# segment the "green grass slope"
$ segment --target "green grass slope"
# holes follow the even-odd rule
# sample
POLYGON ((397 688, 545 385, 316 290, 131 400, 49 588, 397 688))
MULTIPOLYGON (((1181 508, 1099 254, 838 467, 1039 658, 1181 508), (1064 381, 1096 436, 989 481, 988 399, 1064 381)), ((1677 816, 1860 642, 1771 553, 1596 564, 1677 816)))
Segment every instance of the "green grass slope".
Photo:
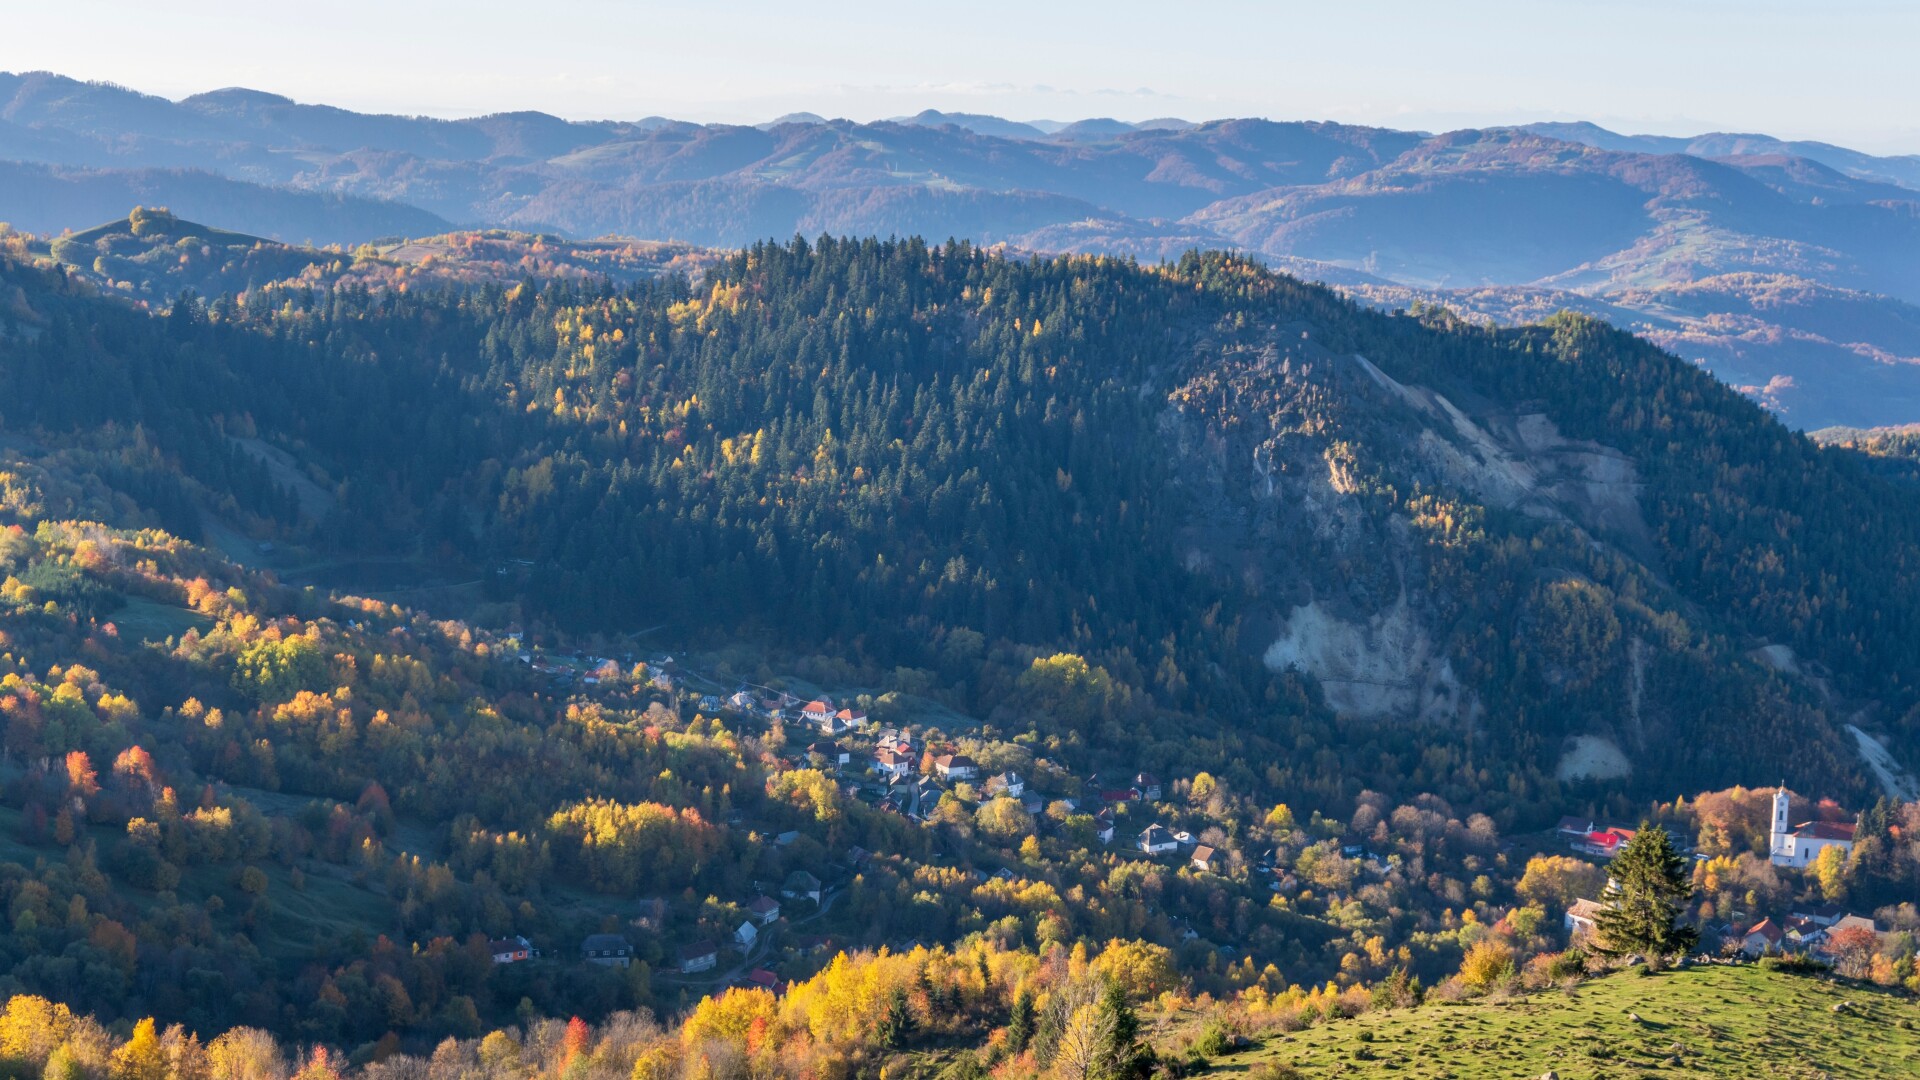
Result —
POLYGON ((1697 967, 1646 977, 1620 974, 1583 984, 1570 993, 1546 993, 1503 1003, 1483 1002, 1380 1012, 1269 1038, 1259 1048, 1223 1060, 1209 1075, 1218 1078, 1286 1076, 1288 1066, 1304 1078, 1388 1075, 1414 1078, 1534 1078, 1552 1070, 1561 1080, 1648 1075, 1676 1077, 1920 1077, 1920 1004, 1877 990, 1743 965, 1697 967))

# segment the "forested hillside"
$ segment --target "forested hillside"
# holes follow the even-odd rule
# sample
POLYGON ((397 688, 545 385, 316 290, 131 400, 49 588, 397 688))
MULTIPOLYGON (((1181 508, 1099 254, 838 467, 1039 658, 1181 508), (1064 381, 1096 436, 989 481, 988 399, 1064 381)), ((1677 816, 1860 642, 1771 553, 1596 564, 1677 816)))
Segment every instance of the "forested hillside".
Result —
MULTIPOLYGON (((1861 783, 1829 723, 1867 703, 1910 754, 1918 514, 1873 475, 1791 433, 1703 373, 1604 325, 1574 317, 1511 332, 1375 314, 1247 263, 1210 256, 1155 270, 1108 259, 1004 260, 965 246, 826 241, 751 248, 718 265, 696 286, 674 277, 616 287, 584 281, 471 289, 271 288, 149 316, 96 301, 57 275, 13 265, 7 423, 53 437, 132 430, 154 458, 255 518, 263 534, 365 553, 424 549, 483 569, 494 595, 556 625, 612 631, 664 625, 686 640, 747 639, 869 662, 904 679, 956 678, 957 705, 982 716, 1000 709, 1026 659, 1064 649, 1087 655, 1111 678, 1096 715, 1150 735, 1160 709, 1314 745, 1374 739, 1390 757, 1433 744, 1534 777, 1520 791, 1576 778, 1580 746, 1608 745, 1608 769, 1660 790, 1678 776, 1732 783, 1784 767, 1836 788, 1861 783), (331 499, 328 514, 300 510, 244 439, 288 453, 331 499), (1312 736, 1296 729, 1322 702, 1366 726, 1312 736), (1759 645, 1784 645, 1816 683, 1746 658, 1759 645)), ((1092 736, 1091 719, 1054 718, 1072 734, 1092 736)))
MULTIPOLYGON (((106 275, 15 241, 0 274, 0 969, 0 1056, 23 1074, 268 1077, 431 1069, 630 1077, 1069 1072, 1075 1053, 1112 1076, 1201 1069, 1251 1036, 1362 1014, 1566 983, 1590 966, 1559 920, 1606 875, 1541 836, 1563 814, 1663 823, 1698 852, 1684 914, 1700 925, 1813 903, 1846 903, 1894 931, 1834 954, 1850 977, 1912 989, 1920 809, 1878 797, 1839 722, 1867 724, 1911 763, 1920 518, 1903 480, 1791 433, 1706 373, 1577 315, 1513 331, 1374 312, 1241 259, 1211 254, 1151 268, 1112 258, 1010 259, 963 244, 832 240, 755 245, 687 276, 498 278, 536 242, 477 237, 456 257, 395 265, 392 251, 228 294, 137 305, 106 275), (1786 773, 1797 818, 1858 827, 1857 857, 1788 870, 1767 861, 1768 782, 1786 773), (432 564, 434 584, 382 579, 432 564)), ((298 254, 144 214, 70 241, 162 288, 176 266, 204 276, 298 254)))

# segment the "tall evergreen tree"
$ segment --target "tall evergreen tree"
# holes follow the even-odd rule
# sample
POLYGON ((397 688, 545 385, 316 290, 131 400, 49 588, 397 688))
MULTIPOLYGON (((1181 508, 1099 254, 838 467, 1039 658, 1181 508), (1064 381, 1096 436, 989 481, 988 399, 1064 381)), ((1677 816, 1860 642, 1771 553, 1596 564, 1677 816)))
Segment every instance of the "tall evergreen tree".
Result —
POLYGON ((1699 937, 1695 928, 1679 925, 1678 918, 1691 891, 1685 861, 1664 827, 1643 825, 1609 866, 1610 881, 1601 898, 1604 909, 1595 918, 1594 952, 1613 958, 1639 954, 1653 964, 1692 947, 1699 937))
POLYGON ((1099 1003, 1100 1030, 1104 1043, 1100 1054, 1101 1072, 1099 1080, 1142 1080, 1153 1071, 1154 1051, 1140 1039, 1140 1023, 1124 988, 1116 981, 1107 981, 1099 1003))

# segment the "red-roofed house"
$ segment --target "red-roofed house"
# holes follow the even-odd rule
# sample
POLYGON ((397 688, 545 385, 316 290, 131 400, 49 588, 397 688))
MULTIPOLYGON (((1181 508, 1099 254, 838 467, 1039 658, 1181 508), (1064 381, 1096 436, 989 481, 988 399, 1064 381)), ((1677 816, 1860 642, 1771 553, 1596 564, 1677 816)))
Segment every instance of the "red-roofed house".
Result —
POLYGON ((1614 857, 1635 834, 1637 830, 1615 826, 1589 833, 1583 842, 1577 845, 1577 849, 1586 853, 1610 859, 1614 857))
POLYGON ((777 991, 780 986, 780 981, 777 975, 764 968, 757 968, 747 973, 746 980, 750 985, 765 989, 777 991))
POLYGON ((1765 919, 1751 927, 1740 939, 1742 952, 1750 956, 1758 956, 1770 950, 1778 950, 1785 936, 1784 931, 1770 919, 1765 919))

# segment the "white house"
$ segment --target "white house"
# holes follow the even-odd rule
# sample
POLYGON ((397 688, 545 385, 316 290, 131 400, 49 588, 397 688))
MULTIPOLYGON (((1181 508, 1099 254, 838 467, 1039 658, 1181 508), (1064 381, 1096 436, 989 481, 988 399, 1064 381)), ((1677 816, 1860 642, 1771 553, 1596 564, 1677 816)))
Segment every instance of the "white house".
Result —
POLYGON ((978 776, 978 765, 969 757, 962 754, 945 754, 935 758, 935 769, 942 778, 951 781, 970 780, 978 776))
POLYGON ((801 712, 802 718, 810 724, 822 725, 832 717, 834 711, 830 701, 823 699, 816 699, 803 706, 801 712))
POLYGON ((1016 799, 1021 797, 1025 790, 1023 778, 1016 772, 1010 770, 989 778, 985 784, 985 790, 989 796, 1005 795, 1016 799))
POLYGON ((1174 834, 1161 825, 1153 824, 1142 831, 1137 841, 1137 847, 1143 852, 1151 855, 1177 851, 1180 845, 1174 834))
POLYGON ((747 920, 742 922, 733 934, 733 941, 744 950, 750 950, 753 946, 757 939, 758 931, 752 920, 747 920))
POLYGON ((873 756, 875 771, 895 779, 908 775, 913 770, 913 762, 910 756, 895 751, 882 749, 873 756))
POLYGON ((1844 856, 1850 853, 1854 844, 1855 826, 1849 823, 1827 822, 1805 822, 1789 830, 1789 797, 1783 784, 1774 795, 1771 831, 1770 861, 1775 865, 1803 868, 1812 864, 1826 847, 1838 847, 1844 856))
POLYGON ((713 969, 717 962, 717 948, 711 943, 705 941, 682 947, 678 952, 679 968, 682 973, 691 973, 713 969))
POLYGON ((756 897, 746 905, 751 916, 760 925, 765 926, 779 919, 781 912, 781 906, 778 900, 768 896, 763 895, 756 897))
POLYGON ((1575 937, 1592 933, 1596 928, 1598 912, 1604 910, 1605 905, 1591 899, 1579 898, 1567 909, 1564 918, 1565 928, 1575 937))

